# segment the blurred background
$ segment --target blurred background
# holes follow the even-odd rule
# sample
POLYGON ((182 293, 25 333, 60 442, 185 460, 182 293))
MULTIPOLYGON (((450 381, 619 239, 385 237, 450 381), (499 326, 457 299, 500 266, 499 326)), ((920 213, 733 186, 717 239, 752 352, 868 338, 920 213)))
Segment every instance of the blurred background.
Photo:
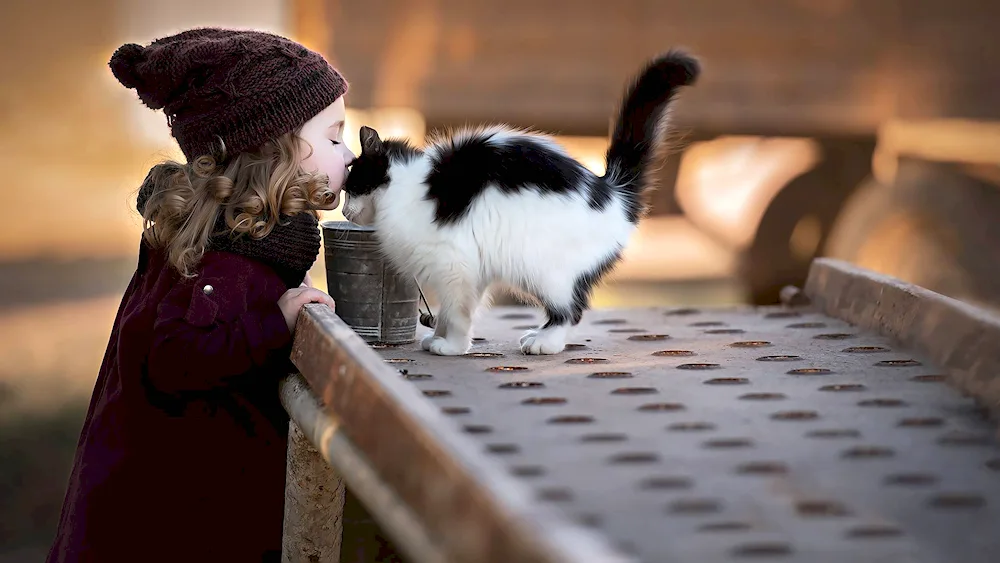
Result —
MULTIPOLYGON (((418 143, 433 130, 463 124, 501 121, 548 130, 597 173, 602 171, 610 119, 624 83, 646 59, 672 46, 685 46, 704 61, 702 81, 684 93, 674 112, 676 149, 662 164, 659 189, 621 268, 595 298, 595 306, 774 303, 782 286, 802 283, 814 256, 834 256, 987 307, 1000 305, 1000 72, 996 34, 1000 3, 989 0, 574 0, 482 2, 467 0, 170 0, 7 0, 0 5, 0 159, 2 200, 7 211, 0 225, 0 563, 41 561, 51 539, 79 431, 120 296, 133 272, 140 231, 134 196, 148 168, 163 158, 180 158, 161 113, 149 111, 113 79, 106 62, 120 43, 142 43, 201 24, 262 29, 288 35, 325 54, 350 82, 348 128, 355 151, 358 126, 367 122, 385 135, 406 135, 418 143)), ((322 253, 312 276, 325 289, 322 253)))

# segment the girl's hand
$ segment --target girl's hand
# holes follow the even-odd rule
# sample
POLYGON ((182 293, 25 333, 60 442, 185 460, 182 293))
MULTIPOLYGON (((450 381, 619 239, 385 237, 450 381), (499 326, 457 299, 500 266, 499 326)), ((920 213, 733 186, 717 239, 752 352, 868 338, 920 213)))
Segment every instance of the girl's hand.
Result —
POLYGON ((303 306, 308 303, 320 303, 325 304, 334 310, 335 306, 335 302, 328 294, 320 290, 313 288, 300 286, 300 287, 287 290, 278 301, 278 305, 283 315, 290 333, 294 332, 294 328, 300 311, 303 306))

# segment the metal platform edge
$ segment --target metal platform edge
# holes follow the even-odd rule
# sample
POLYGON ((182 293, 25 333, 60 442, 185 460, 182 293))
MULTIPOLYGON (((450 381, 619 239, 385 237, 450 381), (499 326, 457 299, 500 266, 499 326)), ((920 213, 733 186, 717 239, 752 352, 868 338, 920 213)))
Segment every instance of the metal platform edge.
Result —
POLYGON ((818 258, 812 262, 804 290, 812 305, 827 315, 893 339, 903 346, 919 351, 946 370, 951 384, 976 398, 981 404, 992 409, 1000 407, 1000 318, 989 311, 906 282, 834 259, 818 258))
MULTIPOLYGON (((604 537, 564 518, 553 509, 533 501, 529 491, 494 463, 440 413, 325 305, 306 305, 299 317, 291 358, 309 386, 296 389, 285 383, 284 392, 314 393, 313 402, 327 418, 325 432, 316 432, 316 420, 302 422, 313 430, 306 433, 325 460, 336 470, 375 518, 385 524, 387 534, 407 553, 424 562, 420 554, 437 553, 447 561, 487 563, 498 562, 550 563, 554 562, 601 563, 633 561, 613 548, 604 537), (349 451, 356 462, 346 463, 336 457, 338 451, 349 451), (405 530, 399 526, 421 526, 423 530, 405 530)), ((285 396, 283 402, 310 405, 308 401, 285 396)))

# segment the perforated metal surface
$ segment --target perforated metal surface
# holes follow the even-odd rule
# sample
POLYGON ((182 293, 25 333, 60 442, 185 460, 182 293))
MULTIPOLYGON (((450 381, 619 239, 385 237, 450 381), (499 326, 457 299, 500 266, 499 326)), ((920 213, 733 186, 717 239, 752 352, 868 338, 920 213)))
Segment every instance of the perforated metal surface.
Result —
POLYGON ((466 357, 444 358, 426 354, 415 345, 377 350, 454 422, 455 427, 533 491, 539 502, 555 504, 567 517, 591 526, 641 561, 922 561, 1000 561, 1000 457, 993 426, 976 406, 944 383, 944 376, 920 357, 894 348, 888 340, 815 313, 780 310, 706 311, 661 309, 589 312, 572 337, 575 345, 559 356, 524 357, 515 345, 520 333, 542 317, 528 309, 499 308, 479 320, 474 351, 466 357))

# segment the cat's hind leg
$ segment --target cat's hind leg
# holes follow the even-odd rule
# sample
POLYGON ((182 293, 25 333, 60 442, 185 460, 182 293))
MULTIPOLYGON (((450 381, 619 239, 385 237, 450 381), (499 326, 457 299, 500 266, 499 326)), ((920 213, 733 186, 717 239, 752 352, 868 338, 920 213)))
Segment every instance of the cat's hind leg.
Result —
POLYGON ((563 283, 549 283, 544 289, 536 292, 536 297, 541 301, 547 316, 546 322, 537 329, 528 330, 520 339, 520 348, 523 353, 533 355, 556 354, 564 350, 569 330, 573 325, 577 324, 582 316, 582 310, 576 302, 574 289, 572 285, 567 286, 563 283))
POLYGON ((534 293, 542 303, 547 315, 547 320, 541 327, 527 331, 520 340, 521 349, 524 354, 555 354, 564 350, 570 328, 580 323, 584 312, 588 308, 593 287, 598 284, 606 273, 611 270, 620 257, 620 249, 605 257, 592 268, 569 279, 553 275, 551 270, 534 293))

